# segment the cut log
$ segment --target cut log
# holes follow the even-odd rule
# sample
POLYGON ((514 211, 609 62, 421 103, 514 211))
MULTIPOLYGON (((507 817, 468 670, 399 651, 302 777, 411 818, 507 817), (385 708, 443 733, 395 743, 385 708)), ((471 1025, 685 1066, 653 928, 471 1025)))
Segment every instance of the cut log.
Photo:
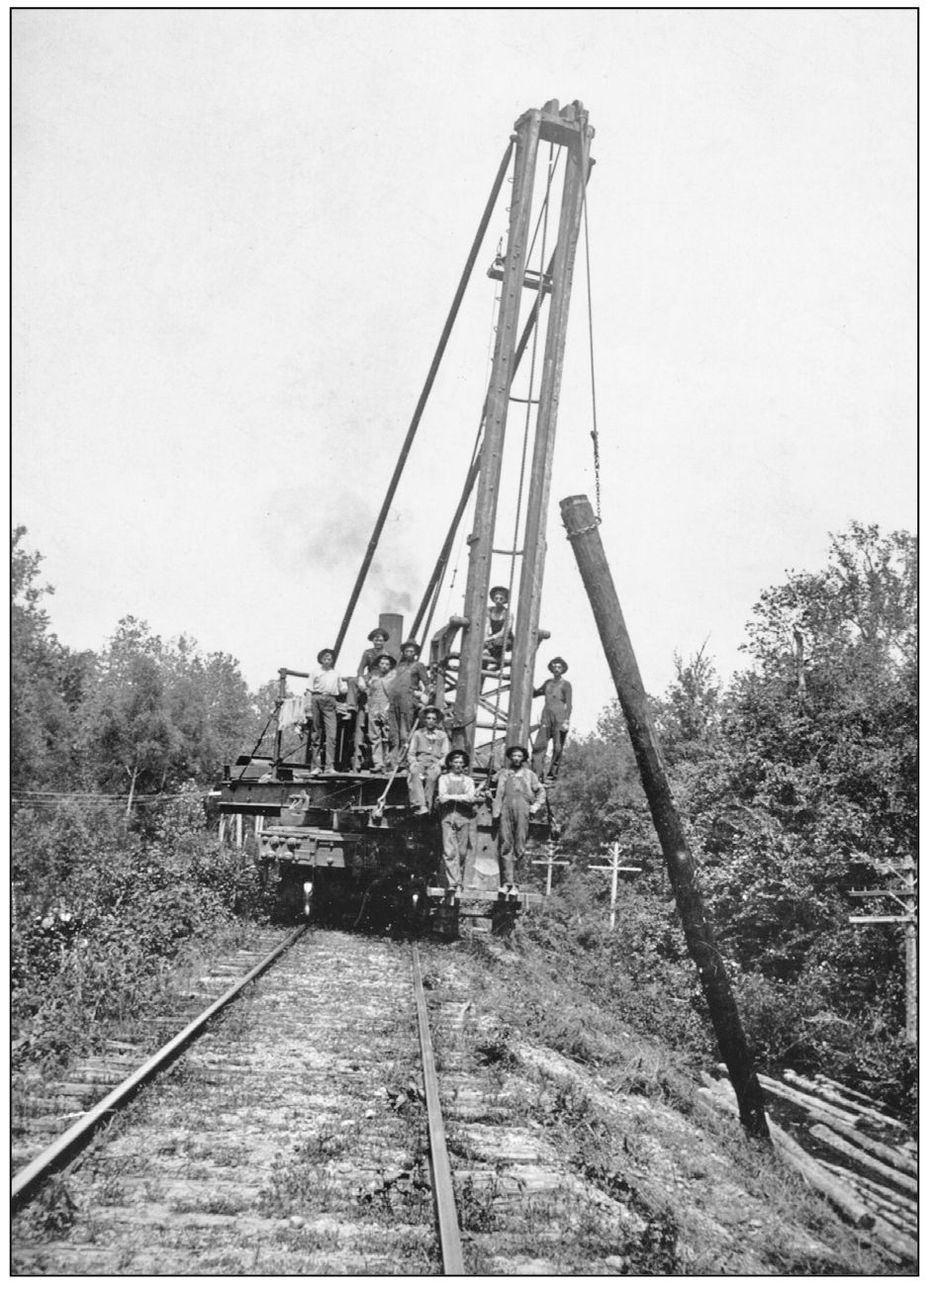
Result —
POLYGON ((904 1217, 899 1212, 894 1212, 884 1209, 878 1215, 883 1221, 888 1222, 905 1235, 910 1238, 916 1238, 918 1231, 917 1224, 904 1217))
POLYGON ((836 1109, 820 1099, 799 1091, 765 1075, 760 1075, 759 1080, 762 1086, 774 1095, 808 1111, 823 1115, 829 1114, 841 1122, 854 1126, 858 1121, 858 1115, 841 1109, 836 1109))
POLYGON ((736 1107, 726 1103, 724 1099, 715 1094, 711 1089, 704 1087, 696 1089, 696 1095, 707 1105, 713 1109, 721 1113, 729 1116, 736 1112, 736 1107))
POLYGON ((838 1133, 882 1162, 899 1171, 913 1177, 917 1176, 917 1164, 913 1158, 897 1148, 876 1141, 854 1128, 839 1124, 836 1129, 838 1133))
POLYGON ((820 1161, 824 1167, 837 1176, 842 1184, 850 1186, 870 1210, 911 1234, 917 1232, 918 1222, 917 1211, 915 1207, 895 1201, 880 1195, 862 1178, 858 1177, 837 1165, 832 1165, 825 1161, 820 1161))
POLYGON ((809 1127, 809 1132, 820 1141, 829 1146, 845 1157, 854 1160, 869 1172, 878 1176, 911 1195, 916 1195, 919 1190, 915 1179, 881 1162, 857 1147, 851 1144, 831 1129, 821 1124, 816 1124, 809 1127))
POLYGON ((892 1209, 902 1214, 916 1226, 918 1219, 918 1213, 916 1201, 908 1197, 876 1180, 855 1174, 843 1166, 826 1161, 822 1161, 825 1167, 844 1178, 852 1178, 857 1187, 874 1202, 886 1208, 892 1209))
POLYGON ((822 1160, 823 1165, 831 1171, 843 1178, 850 1178, 852 1183, 864 1188, 870 1192, 880 1202, 888 1203, 905 1210, 915 1206, 915 1201, 911 1198, 875 1179, 854 1171, 851 1167, 832 1160, 822 1160))
POLYGON ((875 1101, 851 1090, 824 1075, 819 1075, 816 1080, 823 1095, 827 1097, 831 1094, 855 1106, 859 1113, 871 1120, 899 1130, 904 1133, 909 1131, 904 1123, 887 1113, 881 1103, 875 1101))
MULTIPOLYGON (((774 1148, 783 1161, 802 1175, 805 1180, 848 1220, 859 1229, 870 1229, 875 1221, 874 1215, 852 1190, 841 1182, 825 1167, 811 1156, 786 1132, 768 1118, 768 1124, 774 1148)), ((719 1110, 726 1110, 737 1117, 737 1106, 732 1088, 720 1081, 712 1081, 712 1086, 698 1089, 696 1094, 719 1110)))
POLYGON ((843 1094, 822 1080, 802 1076, 791 1069, 785 1069, 782 1073, 783 1079, 792 1086, 797 1087, 832 1104, 859 1114, 874 1108, 843 1094))
POLYGON ((798 1172, 817 1191, 821 1194, 856 1227, 862 1229, 872 1228, 876 1220, 875 1216, 850 1187, 844 1185, 807 1152, 787 1133, 771 1121, 770 1125, 771 1135, 775 1147, 782 1158, 798 1172))
POLYGON ((889 1223, 879 1218, 871 1233, 873 1239, 882 1247, 896 1254, 902 1258, 913 1261, 917 1258, 918 1252, 917 1242, 902 1234, 889 1223))
POLYGON ((881 1112, 887 1112, 884 1103, 866 1094, 842 1084, 838 1081, 822 1073, 818 1073, 812 1077, 815 1082, 826 1085, 841 1095, 854 1101, 868 1106, 881 1112))

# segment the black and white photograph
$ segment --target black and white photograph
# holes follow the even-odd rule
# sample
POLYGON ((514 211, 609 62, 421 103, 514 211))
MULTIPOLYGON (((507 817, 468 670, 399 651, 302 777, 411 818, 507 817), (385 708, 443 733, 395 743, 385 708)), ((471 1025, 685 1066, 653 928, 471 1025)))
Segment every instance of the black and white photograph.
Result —
POLYGON ((10 983, 11 1274, 18 1277, 914 1277, 918 1275, 918 803, 919 7, 781 8, 10 8, 10 983))

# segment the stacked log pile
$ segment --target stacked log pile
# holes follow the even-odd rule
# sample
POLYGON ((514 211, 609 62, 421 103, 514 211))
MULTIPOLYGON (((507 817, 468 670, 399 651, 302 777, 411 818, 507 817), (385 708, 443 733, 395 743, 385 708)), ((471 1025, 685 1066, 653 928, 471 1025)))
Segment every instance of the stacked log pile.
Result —
MULTIPOLYGON (((916 1146, 904 1124, 889 1115, 881 1104, 824 1076, 804 1077, 787 1068, 781 1080, 759 1074, 761 1086, 789 1112, 795 1126, 793 1136, 767 1116, 774 1148, 785 1164, 793 1168, 847 1220, 865 1231, 871 1240, 898 1259, 913 1260, 917 1257, 918 1195, 916 1146), (805 1137, 807 1149, 796 1138, 805 1137)), ((717 1110, 738 1114, 734 1092, 728 1080, 706 1077, 697 1095, 717 1110)))

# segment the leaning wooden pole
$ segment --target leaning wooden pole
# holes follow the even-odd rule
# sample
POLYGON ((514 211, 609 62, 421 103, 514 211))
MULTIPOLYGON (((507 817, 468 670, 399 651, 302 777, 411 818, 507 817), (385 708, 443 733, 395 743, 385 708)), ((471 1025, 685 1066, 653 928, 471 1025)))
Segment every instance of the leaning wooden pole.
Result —
POLYGON ((769 1138, 764 1100, 738 1010, 696 880, 695 865, 665 772, 649 712, 647 698, 590 502, 585 496, 572 496, 560 502, 562 518, 590 601, 624 715, 654 823, 660 841, 684 929, 688 950, 697 966, 719 1047, 735 1090, 741 1122, 750 1137, 769 1138))

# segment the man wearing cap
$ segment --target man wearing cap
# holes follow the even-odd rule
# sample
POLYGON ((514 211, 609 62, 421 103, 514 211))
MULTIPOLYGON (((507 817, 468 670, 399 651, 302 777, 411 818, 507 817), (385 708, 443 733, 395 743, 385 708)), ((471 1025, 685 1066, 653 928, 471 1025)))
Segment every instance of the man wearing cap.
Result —
POLYGON ((556 778, 569 727, 572 708, 572 685, 565 678, 567 665, 563 657, 556 657, 547 664, 553 676, 532 692, 534 697, 543 696, 545 701, 533 747, 533 771, 542 778, 548 744, 552 741, 553 751, 548 778, 556 778))
POLYGON ((437 780, 440 775, 444 760, 450 750, 449 738, 439 722, 441 713, 437 707, 430 705, 421 710, 421 724, 411 736, 407 758, 409 801, 419 814, 427 814, 432 806, 437 780))
POLYGON ((334 671, 335 654, 332 649, 326 648, 317 653, 318 670, 311 674, 309 691, 312 732, 312 769, 320 771, 325 753, 326 773, 334 773, 337 724, 337 699, 347 693, 347 685, 334 671))
POLYGON ((523 860, 530 818, 538 813, 545 803, 545 790, 536 774, 526 765, 527 753, 523 746, 513 745, 506 749, 506 766, 498 773, 491 817, 499 822, 499 837, 500 893, 504 894, 518 891, 515 881, 515 865, 523 860))
POLYGON ((484 641, 484 649, 494 668, 501 668, 505 649, 511 650, 513 643, 513 633, 509 630, 505 641, 505 627, 508 616, 509 593, 507 588, 500 586, 494 586, 489 593, 492 604, 488 611, 490 636, 484 641))
POLYGON ((371 750, 373 772, 380 772, 384 770, 393 750, 392 738, 391 703, 391 688, 395 675, 395 659, 391 654, 381 653, 371 664, 366 694, 367 729, 371 750))
POLYGON ((419 661, 420 645, 413 639, 404 642, 401 647, 402 657, 396 668, 396 673, 391 688, 391 712, 393 724, 392 736, 396 749, 403 749, 413 726, 417 712, 422 705, 428 701, 429 675, 427 668, 419 661))
POLYGON ((468 771, 468 761, 464 752, 456 748, 447 755, 437 786, 437 797, 440 816, 443 852, 443 869, 440 882, 450 891, 461 892, 466 863, 475 846, 476 828, 475 818, 476 800, 476 786, 468 771))

